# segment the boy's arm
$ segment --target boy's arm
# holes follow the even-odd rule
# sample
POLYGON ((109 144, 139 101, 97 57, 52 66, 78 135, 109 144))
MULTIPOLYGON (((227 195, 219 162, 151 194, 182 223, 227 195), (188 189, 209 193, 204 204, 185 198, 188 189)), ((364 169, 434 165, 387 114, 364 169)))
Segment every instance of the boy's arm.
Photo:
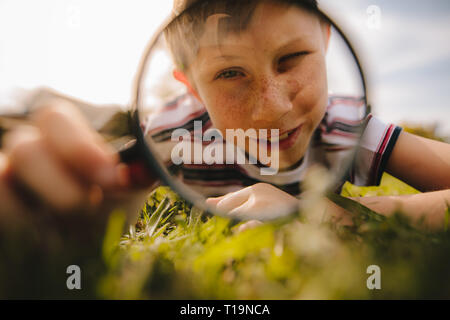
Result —
POLYGON ((391 155, 387 163, 386 171, 390 174, 410 185, 423 192, 450 189, 450 144, 424 138, 402 131, 399 136, 391 155))
MULTIPOLYGON (((396 212, 401 212, 408 216, 412 222, 418 224, 422 223, 420 226, 435 230, 444 228, 445 222, 445 217, 447 209, 450 205, 450 189, 410 195, 392 196, 383 196, 369 197, 351 198, 381 215, 389 216, 396 212)), ((338 216, 343 216, 344 209, 340 208, 333 204, 330 204, 338 216)), ((345 211, 345 220, 350 221, 345 211)))
MULTIPOLYGON (((387 164, 386 171, 392 175, 421 191, 426 192, 420 194, 396 196, 385 196, 352 198, 367 207, 387 217, 395 212, 400 211, 409 216, 413 222, 419 222, 422 218, 425 226, 437 229, 444 227, 445 216, 447 209, 450 205, 450 145, 445 143, 424 138, 402 131, 395 145, 387 164)), ((348 212, 334 204, 330 203, 330 207, 337 217, 342 217, 344 223, 351 223, 348 212)))
POLYGON ((35 111, 30 118, 30 125, 17 127, 10 131, 3 137, 4 145, 0 150, 0 227, 3 222, 7 223, 15 217, 28 214, 36 215, 37 209, 35 204, 29 207, 25 204, 30 200, 35 200, 57 211, 80 211, 98 209, 114 204, 130 213, 130 217, 137 213, 149 190, 142 188, 134 189, 130 182, 130 167, 120 162, 118 154, 91 126, 75 104, 64 99, 54 98, 35 111))

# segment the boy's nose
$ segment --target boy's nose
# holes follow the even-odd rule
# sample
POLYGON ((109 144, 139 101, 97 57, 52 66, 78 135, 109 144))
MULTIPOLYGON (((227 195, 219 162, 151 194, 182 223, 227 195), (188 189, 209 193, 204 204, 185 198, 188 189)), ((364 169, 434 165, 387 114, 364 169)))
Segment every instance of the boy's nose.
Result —
POLYGON ((261 81, 259 87, 255 92, 254 106, 252 112, 252 121, 274 122, 293 109, 293 104, 291 100, 293 94, 289 88, 289 85, 282 79, 273 79, 265 79, 261 81))

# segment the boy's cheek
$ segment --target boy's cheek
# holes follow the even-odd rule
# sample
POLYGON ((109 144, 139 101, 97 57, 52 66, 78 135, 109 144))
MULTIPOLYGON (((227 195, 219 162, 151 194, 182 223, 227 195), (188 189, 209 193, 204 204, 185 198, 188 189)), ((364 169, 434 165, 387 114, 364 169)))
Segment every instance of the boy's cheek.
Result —
POLYGON ((324 116, 328 101, 328 95, 326 86, 320 85, 320 87, 316 87, 320 84, 312 84, 306 87, 305 87, 301 94, 297 95, 295 102, 296 109, 296 114, 300 117, 305 117, 312 118, 315 122, 320 120, 324 116))
POLYGON ((230 97, 222 93, 218 93, 214 98, 206 99, 206 107, 212 121, 215 127, 225 132, 226 129, 231 129, 246 128, 250 125, 247 121, 248 115, 247 105, 238 99, 234 97, 230 97))
POLYGON ((313 113, 324 114, 328 101, 328 87, 325 66, 320 66, 313 72, 308 75, 309 80, 304 84, 301 91, 297 94, 296 99, 296 105, 299 105, 303 114, 308 113, 313 113))

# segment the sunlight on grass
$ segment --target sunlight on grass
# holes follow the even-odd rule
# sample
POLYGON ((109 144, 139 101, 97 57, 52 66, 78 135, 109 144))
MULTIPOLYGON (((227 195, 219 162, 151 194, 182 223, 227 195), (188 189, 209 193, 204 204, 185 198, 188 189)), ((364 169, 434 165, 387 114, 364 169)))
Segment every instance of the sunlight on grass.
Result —
MULTIPOLYGON (((406 217, 400 214, 380 219, 377 214, 366 214, 362 209, 354 215, 357 222, 354 227, 340 227, 327 222, 317 223, 308 223, 298 217, 285 224, 267 223, 240 233, 235 232, 238 226, 232 226, 229 220, 218 217, 208 217, 188 205, 166 187, 161 187, 154 191, 142 211, 134 232, 129 232, 120 239, 120 255, 118 263, 110 267, 100 283, 99 294, 105 298, 123 298, 178 299, 182 298, 205 299, 345 299, 450 297, 448 290, 440 288, 444 277, 448 280, 448 272, 435 273, 450 265, 450 239, 448 232, 430 233, 412 227, 406 217), (368 290, 366 286, 366 268, 373 264, 379 265, 383 274, 383 290, 375 291, 368 290)), ((417 191, 389 175, 385 175, 379 187, 358 187, 347 184, 342 194, 362 196, 417 193, 417 191)))

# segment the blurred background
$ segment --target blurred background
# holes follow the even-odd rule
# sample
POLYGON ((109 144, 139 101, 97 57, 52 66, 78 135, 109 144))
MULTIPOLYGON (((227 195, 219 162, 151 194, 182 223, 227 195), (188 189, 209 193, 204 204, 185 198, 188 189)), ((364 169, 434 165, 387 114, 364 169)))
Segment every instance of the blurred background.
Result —
MULTIPOLYGON (((43 0, 39 1, 23 0, 0 0, 0 105, 7 106, 8 92, 15 87, 27 89, 45 86, 86 101, 98 104, 127 104, 130 100, 134 77, 143 51, 150 37, 171 10, 172 1, 124 0, 43 0)), ((348 35, 359 55, 367 76, 374 113, 387 122, 415 124, 435 130, 439 136, 450 137, 450 89, 450 33, 450 2, 446 0, 423 1, 417 0, 399 0, 395 1, 379 0, 319 0, 320 6, 348 35)))

